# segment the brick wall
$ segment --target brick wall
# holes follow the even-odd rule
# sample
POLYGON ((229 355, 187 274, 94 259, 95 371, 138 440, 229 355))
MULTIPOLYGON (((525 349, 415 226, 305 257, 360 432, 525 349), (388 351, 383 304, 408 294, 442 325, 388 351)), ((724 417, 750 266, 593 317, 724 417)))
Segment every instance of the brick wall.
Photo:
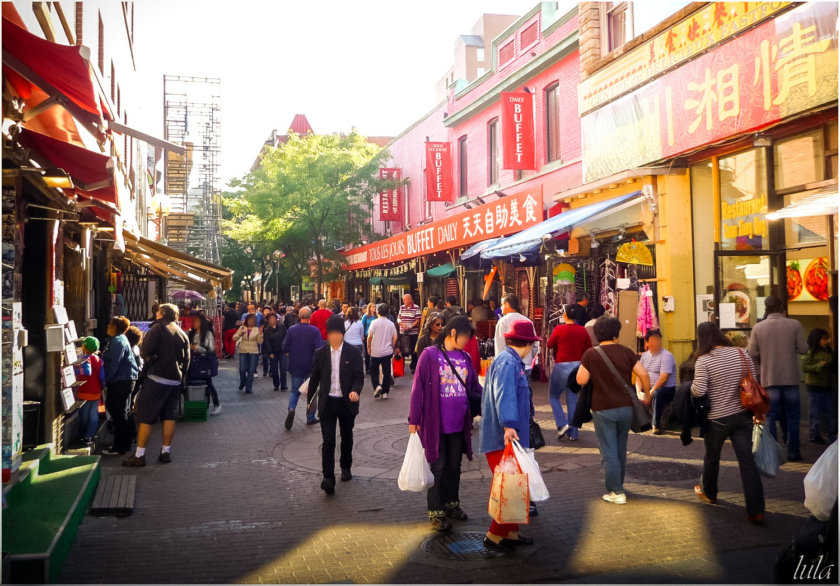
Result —
POLYGON ((580 35, 579 39, 581 72, 583 77, 587 76, 601 57, 602 45, 602 37, 599 2, 580 2, 579 7, 579 15, 578 13, 580 35))

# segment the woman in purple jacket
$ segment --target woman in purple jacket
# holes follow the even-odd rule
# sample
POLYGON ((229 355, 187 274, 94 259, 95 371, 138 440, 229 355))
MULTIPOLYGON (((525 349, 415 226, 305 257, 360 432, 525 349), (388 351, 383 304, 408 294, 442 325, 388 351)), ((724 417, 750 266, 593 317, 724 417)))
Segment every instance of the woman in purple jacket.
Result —
POLYGON ((437 338, 436 345, 426 348, 421 354, 414 378, 410 402, 409 433, 418 433, 436 482, 427 492, 428 513, 433 529, 444 532, 452 528, 447 518, 466 521, 469 516, 460 508, 459 493, 462 453, 472 460, 470 397, 480 400, 482 389, 469 355, 462 350, 475 332, 466 316, 459 316, 448 322, 437 338))

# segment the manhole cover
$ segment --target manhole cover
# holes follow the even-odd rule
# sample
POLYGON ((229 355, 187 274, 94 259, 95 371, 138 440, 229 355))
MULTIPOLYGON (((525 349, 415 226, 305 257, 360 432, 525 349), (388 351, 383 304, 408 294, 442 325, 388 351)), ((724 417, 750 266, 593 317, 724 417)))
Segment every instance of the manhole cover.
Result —
POLYGON ((433 537, 423 542, 421 549, 425 552, 440 558, 452 560, 472 560, 494 558, 503 554, 487 550, 483 544, 484 533, 474 532, 455 532, 433 537))
POLYGON ((679 481, 699 478, 702 469, 698 466, 674 462, 637 462, 635 463, 628 463, 626 467, 626 474, 635 479, 643 482, 647 481, 658 482, 679 481))

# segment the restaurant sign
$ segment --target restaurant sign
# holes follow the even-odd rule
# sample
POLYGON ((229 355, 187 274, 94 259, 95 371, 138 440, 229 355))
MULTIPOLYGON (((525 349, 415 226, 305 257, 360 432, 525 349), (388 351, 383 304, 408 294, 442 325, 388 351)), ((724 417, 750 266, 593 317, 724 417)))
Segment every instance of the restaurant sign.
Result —
POLYGON ((359 278, 363 278, 384 277, 384 278, 401 276, 416 270, 416 259, 406 263, 388 268, 375 268, 361 269, 354 271, 354 277, 359 278))
POLYGON ((756 130, 793 115, 837 100, 838 90, 837 29, 838 4, 833 2, 815 2, 805 4, 778 16, 735 38, 652 82, 582 118, 584 182, 589 182, 629 169, 682 153, 743 133, 756 130))
POLYGON ((584 114, 649 81, 656 76, 726 40, 790 6, 791 2, 714 2, 695 12, 596 72, 580 83, 578 87, 579 114, 584 114))
POLYGON ((451 216, 422 227, 373 243, 351 249, 342 253, 345 257, 344 270, 354 270, 407 260, 422 255, 470 245, 483 240, 512 234, 542 222, 544 214, 542 185, 533 189, 520 192, 451 216))

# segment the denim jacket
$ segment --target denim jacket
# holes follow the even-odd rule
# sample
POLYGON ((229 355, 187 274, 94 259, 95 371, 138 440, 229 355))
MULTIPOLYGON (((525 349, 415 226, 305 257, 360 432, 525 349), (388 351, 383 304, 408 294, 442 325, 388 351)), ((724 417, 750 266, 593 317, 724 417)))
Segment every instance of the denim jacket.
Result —
POLYGON ((482 401, 482 415, 480 429, 480 453, 486 453, 504 449, 504 427, 511 427, 517 430, 520 444, 525 448, 530 447, 530 429, 529 424, 531 412, 530 388, 525 371, 525 364, 513 348, 508 347, 494 359, 487 374, 482 401))
POLYGON ((103 356, 106 383, 110 383, 118 381, 135 380, 138 378, 139 370, 132 350, 125 335, 121 334, 114 337, 110 340, 103 356))

